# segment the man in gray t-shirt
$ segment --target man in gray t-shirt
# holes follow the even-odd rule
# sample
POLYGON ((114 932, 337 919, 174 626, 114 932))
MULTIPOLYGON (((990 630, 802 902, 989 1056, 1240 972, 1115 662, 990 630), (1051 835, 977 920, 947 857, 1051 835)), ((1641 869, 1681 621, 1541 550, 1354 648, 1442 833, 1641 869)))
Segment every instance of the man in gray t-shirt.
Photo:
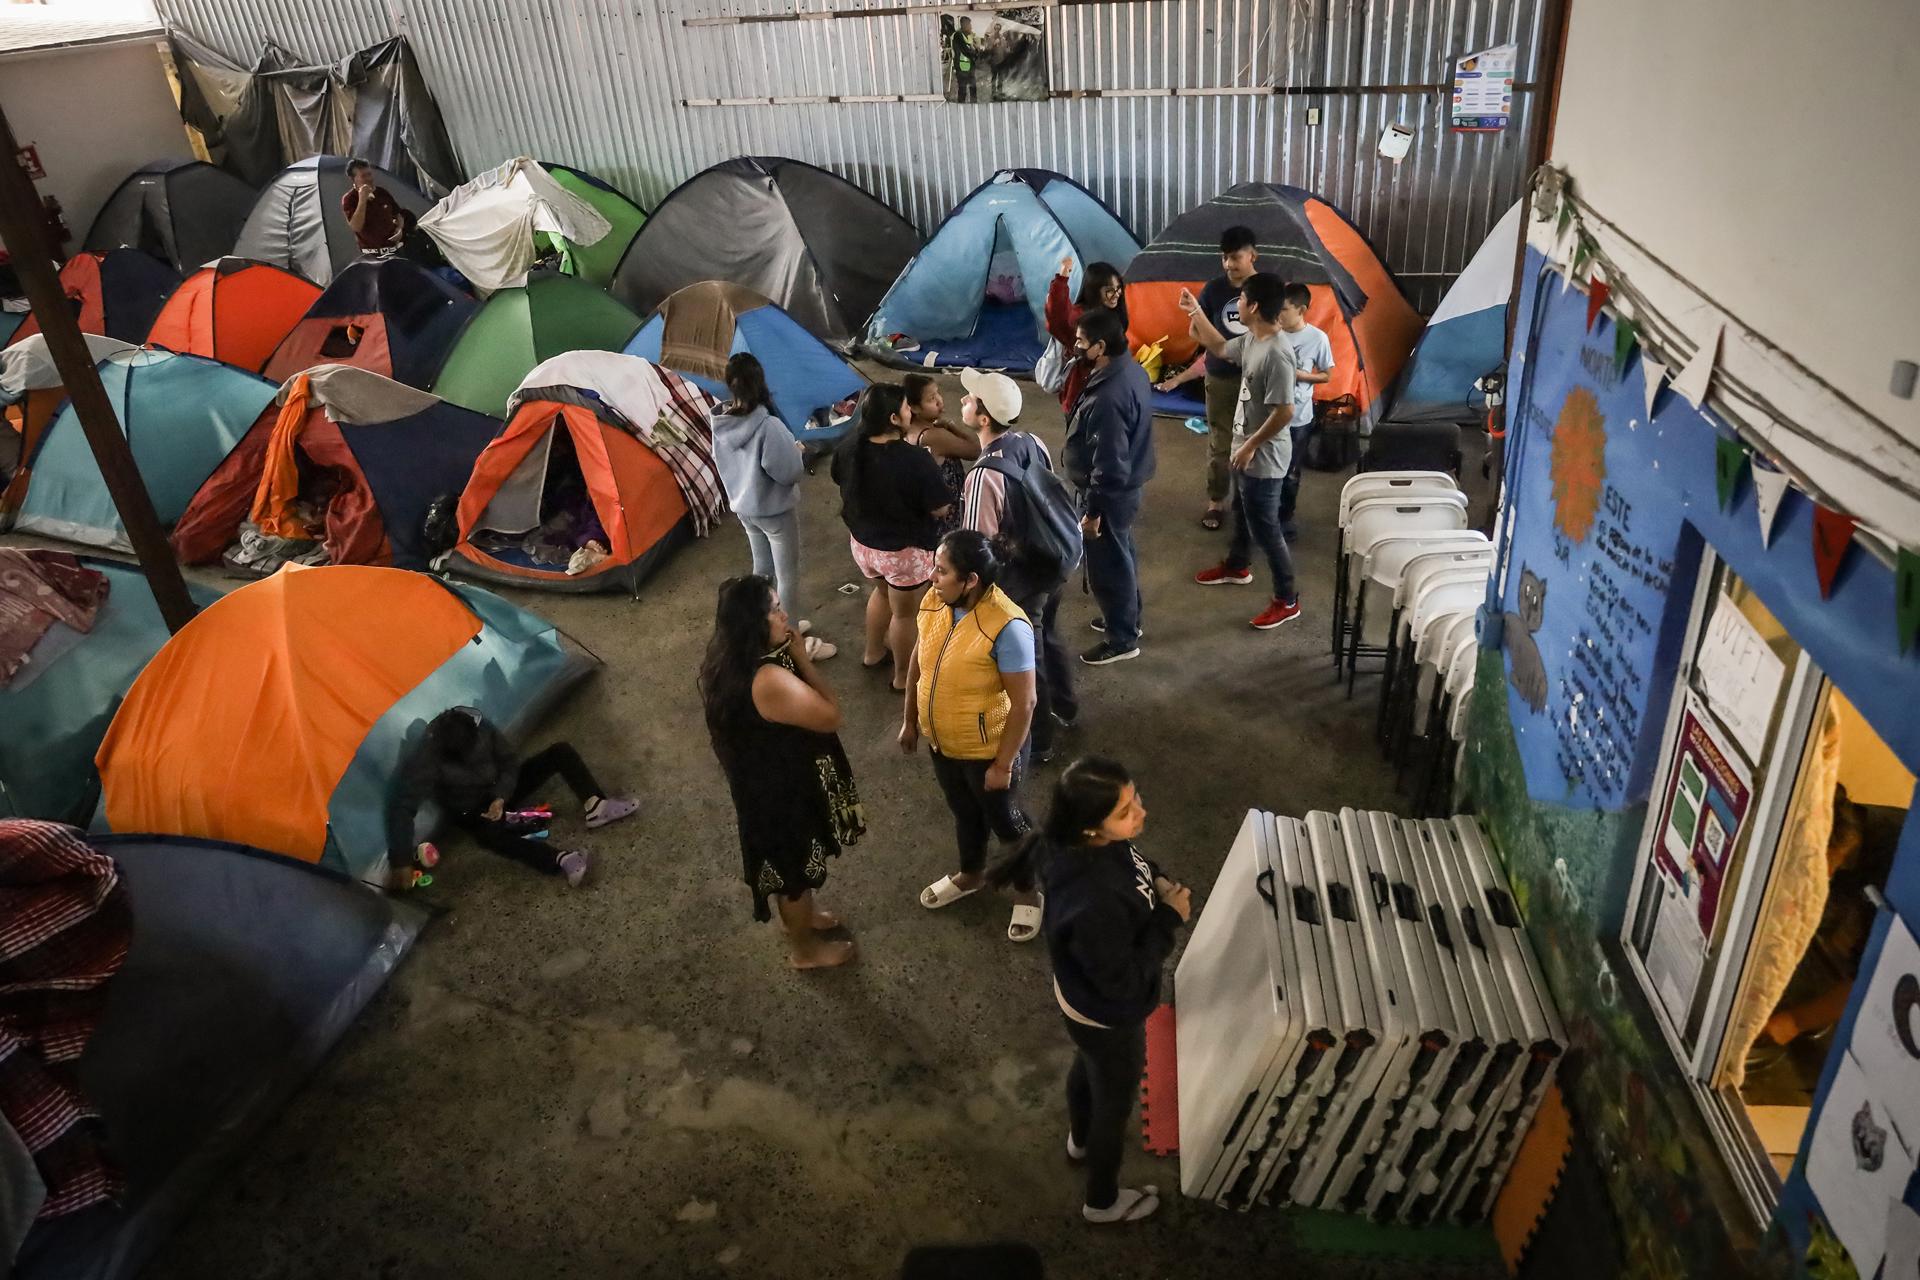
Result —
POLYGON ((1183 290, 1179 304, 1188 313, 1193 339, 1210 353, 1236 362, 1242 370, 1242 383, 1235 413, 1230 463, 1236 495, 1233 536, 1224 562, 1195 574, 1200 585, 1244 585, 1252 583, 1251 550, 1256 541, 1267 556, 1274 581, 1272 601, 1249 625, 1259 630, 1273 629, 1300 616, 1289 549, 1282 532, 1279 511, 1294 446, 1288 428, 1294 414, 1296 371, 1292 350, 1277 326, 1286 285, 1276 276, 1256 272, 1242 284, 1240 315, 1248 333, 1229 339, 1219 332, 1190 293, 1183 290))

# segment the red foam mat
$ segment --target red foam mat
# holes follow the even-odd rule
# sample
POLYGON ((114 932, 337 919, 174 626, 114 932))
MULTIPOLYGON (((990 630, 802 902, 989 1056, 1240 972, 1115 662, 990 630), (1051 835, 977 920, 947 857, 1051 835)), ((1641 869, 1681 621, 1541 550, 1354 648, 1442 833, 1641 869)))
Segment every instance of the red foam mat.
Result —
POLYGON ((1179 1118, 1175 1008, 1172 1004, 1163 1004, 1147 1019, 1145 1067, 1141 1090, 1141 1111, 1143 1146, 1148 1153, 1164 1156, 1177 1154, 1179 1144, 1179 1118))

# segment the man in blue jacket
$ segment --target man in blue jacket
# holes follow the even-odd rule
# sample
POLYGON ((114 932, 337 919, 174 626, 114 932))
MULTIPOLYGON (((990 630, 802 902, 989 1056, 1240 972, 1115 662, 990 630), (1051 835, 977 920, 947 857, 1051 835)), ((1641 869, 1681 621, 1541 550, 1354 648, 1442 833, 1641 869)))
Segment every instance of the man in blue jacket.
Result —
POLYGON ((1080 656, 1089 665, 1105 665, 1138 657, 1142 609, 1133 526, 1140 510, 1142 490, 1155 473, 1150 380, 1128 349, 1124 322, 1116 311, 1095 307, 1082 315, 1076 329, 1075 351, 1092 370, 1068 428, 1065 451, 1068 476, 1079 493, 1088 581, 1103 616, 1093 624, 1106 638, 1080 656))

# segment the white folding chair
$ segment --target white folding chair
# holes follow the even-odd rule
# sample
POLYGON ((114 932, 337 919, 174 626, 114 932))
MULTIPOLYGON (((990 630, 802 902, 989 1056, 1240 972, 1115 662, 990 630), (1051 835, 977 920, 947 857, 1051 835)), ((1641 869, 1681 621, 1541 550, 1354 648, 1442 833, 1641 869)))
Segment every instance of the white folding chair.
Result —
MULTIPOLYGON (((1424 551, 1410 558, 1403 567, 1391 600, 1387 631, 1387 642, 1383 651, 1383 682, 1389 691, 1399 678, 1402 659, 1399 642, 1407 612, 1428 580, 1437 575, 1471 567, 1491 568, 1493 553, 1492 544, 1483 542, 1459 550, 1439 551, 1424 551)), ((1384 736, 1384 720, 1380 720, 1380 731, 1384 736)), ((1353 676, 1350 668, 1349 681, 1351 691, 1353 676)))
POLYGON ((1353 504, 1342 523, 1336 554, 1335 593, 1332 622, 1332 649, 1337 664, 1344 637, 1348 591, 1355 568, 1351 548, 1373 545, 1385 537, 1460 530, 1467 527, 1466 495, 1457 490, 1411 495, 1401 498, 1382 496, 1363 498, 1353 504))
POLYGON ((1361 472, 1347 480, 1342 488, 1338 510, 1338 525, 1345 526, 1353 503, 1368 497, 1387 496, 1419 496, 1458 488, 1454 478, 1445 471, 1408 471, 1361 472))
POLYGON ((1478 640, 1470 635, 1457 640, 1447 658, 1436 709, 1425 734, 1426 754, 1422 776, 1414 794, 1417 811, 1429 816, 1443 816, 1452 812, 1463 757, 1461 752, 1479 660, 1478 640))
MULTIPOLYGON (((1485 551, 1490 557, 1492 547, 1486 535, 1476 530, 1459 529, 1382 536, 1367 546, 1355 546, 1355 557, 1358 562, 1356 584, 1352 590, 1353 604, 1352 617, 1341 624, 1348 638, 1345 654, 1348 676, 1348 694, 1351 698, 1357 675, 1358 656, 1385 656, 1385 646, 1365 644, 1366 605, 1370 587, 1377 586, 1385 590, 1390 598, 1397 593, 1406 568, 1415 558, 1429 553, 1485 551)), ((1336 679, 1343 656, 1336 651, 1336 679)))
MULTIPOLYGON (((1450 568, 1423 574, 1390 642, 1390 650, 1410 658, 1431 626, 1456 613, 1475 610, 1483 602, 1491 566, 1485 562, 1450 568)), ((1412 716, 1413 696, 1418 687, 1417 670, 1412 662, 1395 658, 1390 667, 1387 681, 1383 681, 1378 727, 1390 758, 1401 760, 1407 731, 1412 716), (1413 672, 1411 679, 1402 672, 1413 672)))

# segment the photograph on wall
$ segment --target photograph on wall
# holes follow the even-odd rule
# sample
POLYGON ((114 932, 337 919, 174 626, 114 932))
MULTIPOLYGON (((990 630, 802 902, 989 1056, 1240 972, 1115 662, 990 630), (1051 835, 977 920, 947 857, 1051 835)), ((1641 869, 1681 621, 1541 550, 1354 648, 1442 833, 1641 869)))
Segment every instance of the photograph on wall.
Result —
POLYGON ((1036 6, 981 11, 955 10, 939 14, 939 35, 944 97, 950 102, 1045 101, 1051 96, 1044 36, 1044 8, 1036 6))

